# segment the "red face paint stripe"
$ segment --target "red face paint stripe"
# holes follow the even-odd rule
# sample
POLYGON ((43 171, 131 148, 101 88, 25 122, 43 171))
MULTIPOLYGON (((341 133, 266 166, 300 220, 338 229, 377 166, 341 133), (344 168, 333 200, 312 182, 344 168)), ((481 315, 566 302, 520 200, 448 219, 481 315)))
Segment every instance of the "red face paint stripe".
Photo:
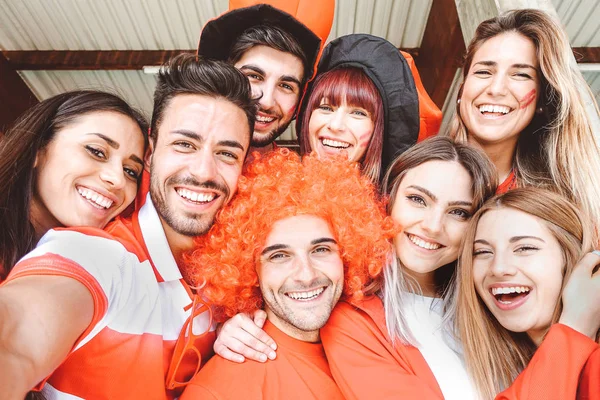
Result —
POLYGON ((522 98, 520 102, 522 103, 520 109, 524 109, 528 107, 536 98, 536 89, 532 89, 529 93, 522 98))

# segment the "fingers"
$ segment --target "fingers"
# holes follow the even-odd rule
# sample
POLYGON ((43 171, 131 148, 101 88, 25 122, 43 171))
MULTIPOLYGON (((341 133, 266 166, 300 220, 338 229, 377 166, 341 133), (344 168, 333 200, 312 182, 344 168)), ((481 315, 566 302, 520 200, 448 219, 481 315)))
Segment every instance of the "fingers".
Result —
POLYGON ((262 311, 253 313, 253 318, 246 314, 238 314, 225 323, 222 328, 213 347, 215 352, 224 358, 236 362, 243 362, 246 358, 261 362, 265 362, 269 359, 275 359, 276 355, 275 351, 277 347, 273 339, 264 332, 257 324, 263 325, 267 315, 262 311))
MULTIPOLYGON (((263 328, 265 322, 267 317, 267 313, 263 310, 257 309, 254 313, 254 322, 259 328, 263 328)), ((274 351, 276 348, 275 346, 274 351)))
POLYGON ((586 254, 579 262, 573 272, 573 274, 577 273, 578 274, 582 274, 591 277, 597 265, 600 264, 600 252, 597 250, 586 254))

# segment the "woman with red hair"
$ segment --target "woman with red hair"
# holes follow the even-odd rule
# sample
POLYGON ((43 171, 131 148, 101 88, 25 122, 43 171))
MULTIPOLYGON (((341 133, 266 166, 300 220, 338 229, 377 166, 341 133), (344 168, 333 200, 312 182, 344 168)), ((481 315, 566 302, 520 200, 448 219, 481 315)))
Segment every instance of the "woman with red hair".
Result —
POLYGON ((249 165, 246 175, 240 179, 236 196, 229 206, 222 210, 209 233, 199 240, 197 249, 186 257, 188 278, 202 289, 202 297, 213 307, 216 320, 222 321, 244 312, 251 312, 262 307, 262 298, 258 283, 256 261, 274 222, 295 215, 312 215, 323 219, 328 223, 339 246, 344 266, 344 282, 343 297, 349 299, 361 299, 364 288, 370 285, 386 263, 391 251, 389 240, 394 234, 393 222, 386 214, 383 204, 377 199, 377 191, 366 177, 362 176, 356 164, 340 162, 335 160, 321 160, 314 156, 307 156, 301 161, 299 156, 286 149, 281 149, 261 158, 249 165))
POLYGON ((425 91, 409 54, 399 52, 395 46, 383 38, 365 34, 351 34, 334 40, 325 48, 318 67, 316 78, 306 91, 296 127, 299 139, 301 154, 307 154, 314 150, 321 158, 341 155, 354 162, 359 162, 363 173, 376 184, 394 158, 421 140, 438 132, 441 121, 441 113, 433 103, 425 91))

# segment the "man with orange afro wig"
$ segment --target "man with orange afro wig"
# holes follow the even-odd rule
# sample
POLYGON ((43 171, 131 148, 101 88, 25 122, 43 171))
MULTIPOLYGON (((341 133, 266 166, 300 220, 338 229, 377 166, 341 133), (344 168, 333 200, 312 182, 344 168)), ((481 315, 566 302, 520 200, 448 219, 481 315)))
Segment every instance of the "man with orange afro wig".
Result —
POLYGON ((394 228, 368 179, 362 176, 357 165, 307 156, 301 162, 298 155, 285 149, 280 149, 251 163, 245 176, 240 179, 237 196, 218 216, 217 222, 195 251, 187 257, 188 275, 201 289, 203 300, 212 307, 216 319, 221 322, 239 313, 265 308, 268 319, 263 328, 278 344, 277 358, 266 363, 248 362, 238 364, 216 356, 205 365, 187 387, 181 399, 266 399, 313 398, 343 399, 331 375, 319 337, 319 330, 327 321, 334 306, 341 297, 359 299, 365 286, 371 284, 388 258, 390 247, 388 239, 393 236, 394 228))

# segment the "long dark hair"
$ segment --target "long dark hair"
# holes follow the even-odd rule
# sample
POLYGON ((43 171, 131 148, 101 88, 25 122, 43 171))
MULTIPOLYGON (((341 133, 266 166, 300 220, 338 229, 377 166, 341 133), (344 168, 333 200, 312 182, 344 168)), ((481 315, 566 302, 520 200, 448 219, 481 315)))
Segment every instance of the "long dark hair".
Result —
POLYGON ((142 114, 130 106, 118 96, 104 92, 92 91, 74 91, 57 95, 41 102, 24 113, 6 132, 0 143, 0 281, 4 278, 18 260, 35 246, 36 238, 35 231, 30 221, 30 205, 32 197, 35 173, 34 166, 36 155, 52 141, 56 132, 73 122, 77 118, 90 112, 109 111, 116 112, 129 117, 136 122, 145 135, 148 128, 147 122, 142 114))

